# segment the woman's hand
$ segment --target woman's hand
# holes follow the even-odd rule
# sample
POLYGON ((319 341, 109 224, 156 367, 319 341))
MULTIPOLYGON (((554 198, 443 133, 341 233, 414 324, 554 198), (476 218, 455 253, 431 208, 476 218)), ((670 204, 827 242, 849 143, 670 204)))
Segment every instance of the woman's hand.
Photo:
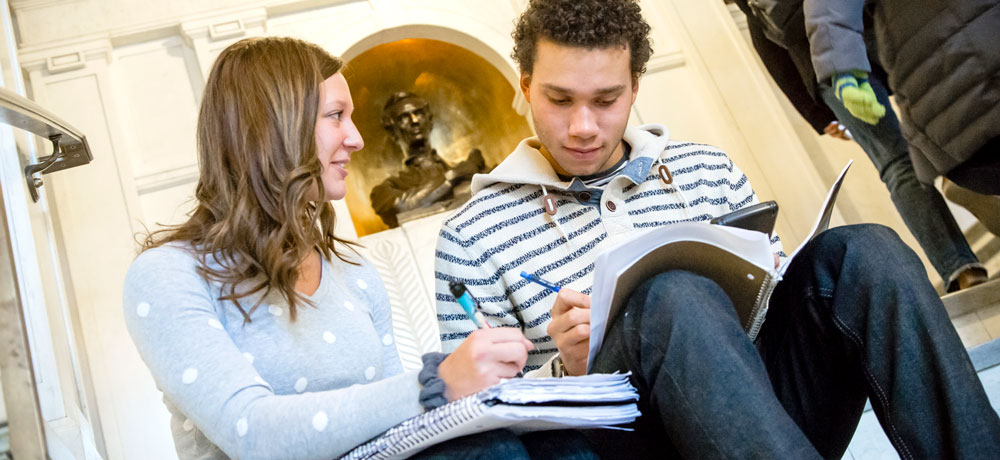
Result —
POLYGON ((534 347, 524 336, 519 329, 502 327, 473 331, 439 366, 438 375, 446 384, 445 396, 450 402, 482 390, 497 383, 502 379, 516 377, 523 368, 527 358, 527 352, 534 347))

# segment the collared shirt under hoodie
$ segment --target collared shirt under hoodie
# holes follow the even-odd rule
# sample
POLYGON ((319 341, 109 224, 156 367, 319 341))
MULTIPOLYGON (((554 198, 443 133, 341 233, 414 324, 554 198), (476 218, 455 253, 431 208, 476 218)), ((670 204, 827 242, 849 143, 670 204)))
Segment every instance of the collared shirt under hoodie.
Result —
MULTIPOLYGON (((445 221, 438 239, 435 264, 437 312, 444 352, 454 350, 475 327, 448 292, 448 281, 461 280, 482 305, 490 324, 521 328, 534 345, 524 371, 530 376, 549 375, 556 347, 546 331, 555 294, 518 276, 524 270, 559 285, 591 294, 594 262, 602 251, 641 231, 680 221, 706 221, 758 201, 747 179, 724 152, 707 145, 670 141, 666 127, 659 124, 627 129, 623 140, 631 147, 626 164, 602 188, 597 206, 590 203, 595 191, 579 178, 561 179, 539 150, 538 138, 525 139, 492 173, 473 176, 473 197, 445 221), (554 197, 554 214, 547 213, 544 196, 554 197)), ((772 243, 774 252, 782 250, 776 237, 772 243)))

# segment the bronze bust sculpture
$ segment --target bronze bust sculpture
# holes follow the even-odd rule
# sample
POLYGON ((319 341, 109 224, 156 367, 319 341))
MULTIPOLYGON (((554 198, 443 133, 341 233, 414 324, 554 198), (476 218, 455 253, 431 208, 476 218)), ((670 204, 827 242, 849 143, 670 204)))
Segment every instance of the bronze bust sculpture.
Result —
POLYGON ((372 189, 370 196, 373 209, 390 228, 398 226, 402 222, 456 207, 470 197, 469 185, 473 174, 486 171, 484 159, 479 149, 473 149, 467 159, 453 166, 446 164, 431 146, 429 137, 433 124, 433 117, 427 101, 412 93, 398 92, 392 95, 385 105, 382 117, 383 126, 400 147, 404 155, 403 167, 400 171, 372 189))

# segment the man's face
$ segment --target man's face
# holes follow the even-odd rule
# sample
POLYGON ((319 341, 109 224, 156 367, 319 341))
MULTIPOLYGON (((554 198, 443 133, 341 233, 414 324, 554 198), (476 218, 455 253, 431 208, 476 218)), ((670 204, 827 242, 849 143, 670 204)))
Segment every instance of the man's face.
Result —
POLYGON ((389 116, 392 121, 394 134, 399 142, 409 147, 422 147, 429 141, 429 137, 432 126, 431 116, 427 107, 427 103, 421 99, 407 98, 395 104, 389 108, 389 116))
POLYGON ((560 45, 542 38, 537 45, 534 65, 531 74, 522 73, 520 81, 522 92, 530 104, 535 129, 541 143, 561 169, 575 176, 589 175, 603 171, 619 161, 623 154, 622 138, 638 88, 631 75, 629 49, 616 46, 594 49, 560 45))

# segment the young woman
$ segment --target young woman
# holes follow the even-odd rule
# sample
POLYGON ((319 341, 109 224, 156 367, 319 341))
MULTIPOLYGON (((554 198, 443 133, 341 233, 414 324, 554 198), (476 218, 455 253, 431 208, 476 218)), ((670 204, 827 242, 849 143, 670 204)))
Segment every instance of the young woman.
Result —
MULTIPOLYGON (((179 458, 334 458, 427 408, 476 392, 520 371, 532 346, 517 329, 501 328, 477 331, 453 354, 428 356, 422 373, 404 373, 394 346, 388 297, 374 268, 333 233, 335 213, 328 200, 342 199, 346 193, 345 179, 351 154, 364 146, 352 119, 352 99, 339 61, 317 46, 293 38, 246 38, 221 52, 205 85, 197 129, 200 176, 196 191, 197 207, 186 222, 148 235, 126 278, 123 302, 128 331, 162 392, 172 418, 171 426, 179 458)), ((430 458, 486 457, 527 458, 532 450, 543 449, 548 457, 569 458, 575 452, 557 452, 536 437, 519 439, 508 432, 493 432, 444 443, 419 455, 430 458)))

